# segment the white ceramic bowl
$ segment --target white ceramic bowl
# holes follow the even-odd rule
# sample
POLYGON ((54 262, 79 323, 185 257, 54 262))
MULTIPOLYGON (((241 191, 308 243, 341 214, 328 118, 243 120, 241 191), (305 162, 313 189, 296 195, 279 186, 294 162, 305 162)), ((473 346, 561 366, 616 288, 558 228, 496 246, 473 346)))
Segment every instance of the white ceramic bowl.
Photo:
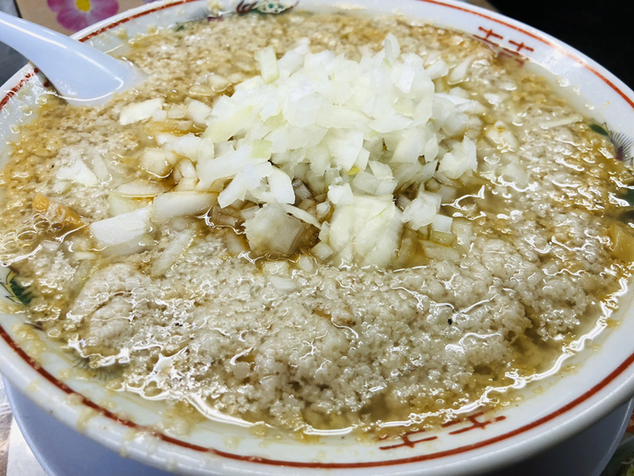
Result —
MULTIPOLYGON (((621 310, 613 317, 619 325, 601 332, 591 342, 577 342, 580 351, 564 362, 575 370, 563 370, 522 390, 523 401, 496 411, 475 411, 437 431, 411 434, 399 439, 361 443, 349 436, 328 437, 309 444, 291 438, 263 439, 236 425, 211 420, 197 425, 183 436, 161 429, 162 402, 149 402, 131 395, 107 392, 99 380, 82 378, 81 372, 76 372, 72 359, 60 352, 41 332, 30 330, 31 340, 25 338, 22 315, 0 314, 0 371, 19 389, 56 418, 110 448, 143 462, 184 474, 277 474, 406 475, 474 474, 491 470, 541 451, 573 435, 609 413, 634 394, 634 308, 627 294, 622 300, 621 310)), ((392 0, 388 2, 353 0, 375 10, 394 10, 479 37, 501 53, 523 63, 527 58, 549 71, 561 92, 584 113, 618 133, 634 136, 634 93, 605 69, 580 53, 553 38, 530 27, 497 14, 465 4, 435 0, 392 0)), ((106 51, 122 43, 115 31, 123 27, 131 37, 154 25, 167 26, 199 16, 204 1, 182 0, 170 3, 154 3, 111 18, 74 36, 106 51)), ((27 120, 37 97, 44 92, 43 79, 27 65, 0 89, 0 138, 0 166, 6 161, 5 140, 14 137, 16 125, 27 120)), ((302 6, 341 3, 333 0, 302 0, 302 6)), ((6 268, 0 279, 8 279, 6 268)), ((250 0, 241 0, 242 9, 250 0)))

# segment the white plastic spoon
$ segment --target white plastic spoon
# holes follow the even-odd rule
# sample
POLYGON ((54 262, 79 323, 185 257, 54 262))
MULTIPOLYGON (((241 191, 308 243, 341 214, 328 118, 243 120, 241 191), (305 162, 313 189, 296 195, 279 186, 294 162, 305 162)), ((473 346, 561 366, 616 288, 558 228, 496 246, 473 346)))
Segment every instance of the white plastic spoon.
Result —
POLYGON ((135 85, 142 77, 132 65, 116 59, 85 44, 36 24, 0 12, 0 41, 13 48, 33 62, 46 76, 63 98, 73 105, 95 105, 105 103, 114 93, 123 91, 135 85))

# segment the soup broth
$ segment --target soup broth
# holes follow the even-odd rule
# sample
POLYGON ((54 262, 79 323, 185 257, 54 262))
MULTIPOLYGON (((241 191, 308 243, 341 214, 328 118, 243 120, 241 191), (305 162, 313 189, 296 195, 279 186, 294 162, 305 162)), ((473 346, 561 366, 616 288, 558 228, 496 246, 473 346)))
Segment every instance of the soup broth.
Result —
POLYGON ((22 127, 0 179, 4 194, 0 215, 2 263, 14 270, 13 288, 29 320, 107 379, 110 388, 176 404, 187 403, 212 419, 219 414, 297 431, 420 426, 444 421, 468 404, 495 405, 504 401, 506 388, 546 373, 577 338, 607 322, 630 275, 634 249, 631 220, 632 172, 617 158, 607 128, 584 117, 554 93, 546 80, 497 55, 477 39, 396 16, 294 11, 280 15, 230 15, 153 32, 131 40, 124 57, 148 75, 144 83, 101 107, 75 108, 48 94, 32 122, 22 127), (260 98, 282 104, 266 113, 260 98))

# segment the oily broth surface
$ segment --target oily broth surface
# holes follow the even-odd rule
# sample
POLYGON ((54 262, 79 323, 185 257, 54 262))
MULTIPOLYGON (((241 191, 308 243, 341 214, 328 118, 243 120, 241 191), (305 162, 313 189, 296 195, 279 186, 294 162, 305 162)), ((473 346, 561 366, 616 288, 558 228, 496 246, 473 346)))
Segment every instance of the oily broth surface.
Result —
MULTIPOLYGON (((552 91, 547 82, 499 59, 482 43, 454 32, 409 24, 403 18, 297 12, 273 17, 253 15, 185 25, 177 31, 160 31, 132 40, 125 57, 150 75, 143 85, 100 108, 75 109, 50 95, 35 120, 23 127, 1 179, 7 194, 1 216, 3 261, 10 263, 32 295, 27 311, 30 320, 86 358, 92 368, 105 370, 110 388, 130 390, 147 398, 190 403, 205 415, 211 409, 254 422, 263 421, 282 428, 326 430, 350 426, 381 427, 381 422, 398 420, 415 427, 449 419, 453 410, 483 398, 489 389, 513 384, 512 374, 526 378, 549 369, 567 345, 608 318, 623 279, 630 278, 628 246, 616 247, 615 234, 629 237, 629 226, 622 218, 630 207, 621 200, 633 176, 615 157, 612 144, 582 121, 545 129, 542 124, 570 116, 576 112, 552 91), (147 177, 134 166, 141 148, 154 145, 156 133, 201 133, 193 123, 182 117, 125 126, 118 124, 119 111, 126 104, 160 96, 168 103, 181 103, 188 96, 211 105, 218 94, 232 94, 232 85, 220 93, 209 86, 209 75, 222 75, 234 85, 258 73, 253 52, 272 44, 279 57, 301 37, 309 37, 313 53, 327 48, 357 61, 363 48, 378 50, 388 32, 398 37, 402 51, 428 56, 438 53, 451 65, 473 56, 468 79, 459 86, 488 107, 481 124, 467 131, 478 144, 478 175, 456 201, 446 201, 444 211, 472 223, 475 239, 452 260, 413 255, 411 265, 390 270, 320 265, 300 266, 305 250, 289 261, 288 273, 300 286, 291 293, 274 288, 260 269, 264 259, 233 252, 227 242, 236 240, 234 229, 212 219, 176 220, 154 230, 146 251, 122 257, 102 255, 84 229, 71 233, 34 216, 30 201, 38 192, 73 209, 88 222, 108 218, 108 195, 118 182, 147 177), (76 187, 58 194, 52 189, 56 170, 76 158, 97 153, 107 162, 111 181, 96 187, 76 187), (150 277, 151 265, 179 231, 189 226, 197 235, 189 251, 161 278, 150 277), (518 140, 516 148, 485 139, 483 129, 503 121, 518 140), (501 174, 501 168, 512 161, 527 171, 529 182, 521 186, 501 174), (492 92, 503 98, 498 104, 485 98, 492 92), (74 255, 78 250, 95 254, 91 259, 74 255)), ((486 404, 504 403, 505 395, 489 392, 486 404)), ((456 86, 436 80, 438 92, 456 86)))

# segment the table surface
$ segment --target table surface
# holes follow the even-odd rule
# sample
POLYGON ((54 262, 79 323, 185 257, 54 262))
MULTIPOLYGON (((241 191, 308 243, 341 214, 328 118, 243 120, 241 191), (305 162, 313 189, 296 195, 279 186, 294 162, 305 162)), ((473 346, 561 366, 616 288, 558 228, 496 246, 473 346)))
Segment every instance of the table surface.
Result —
POLYGON ((25 440, 14 419, 7 398, 2 380, 0 378, 0 476, 46 476, 46 474, 37 461, 25 440))

